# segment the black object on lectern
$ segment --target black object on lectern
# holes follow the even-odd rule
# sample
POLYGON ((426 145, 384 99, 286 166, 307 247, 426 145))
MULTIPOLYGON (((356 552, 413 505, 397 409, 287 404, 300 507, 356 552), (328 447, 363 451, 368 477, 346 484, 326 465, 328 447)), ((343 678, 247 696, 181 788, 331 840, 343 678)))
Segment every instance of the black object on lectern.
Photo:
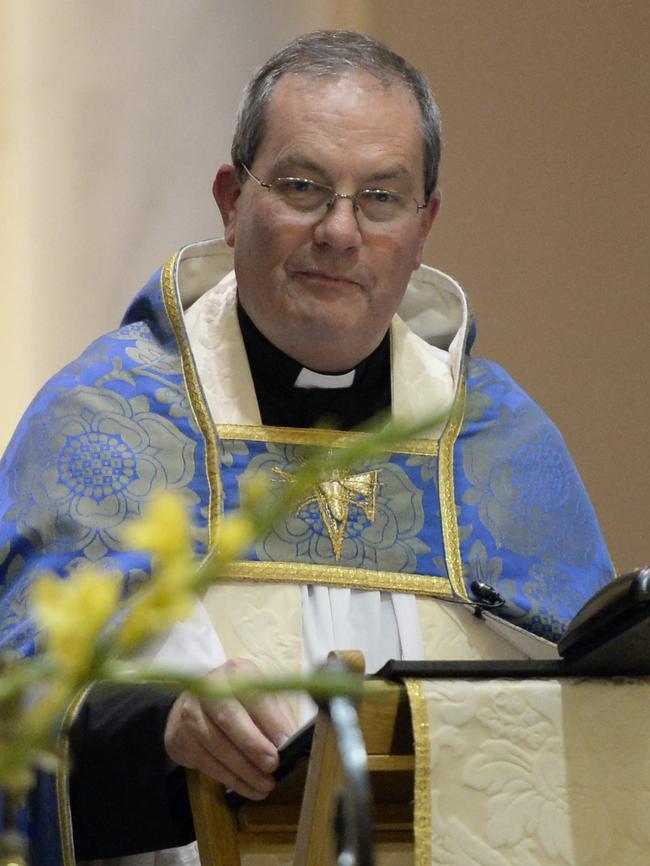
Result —
POLYGON ((558 645, 558 651, 567 663, 587 663, 594 668, 594 672, 606 674, 650 674, 650 567, 645 567, 617 578, 599 591, 583 606, 570 623, 558 645))

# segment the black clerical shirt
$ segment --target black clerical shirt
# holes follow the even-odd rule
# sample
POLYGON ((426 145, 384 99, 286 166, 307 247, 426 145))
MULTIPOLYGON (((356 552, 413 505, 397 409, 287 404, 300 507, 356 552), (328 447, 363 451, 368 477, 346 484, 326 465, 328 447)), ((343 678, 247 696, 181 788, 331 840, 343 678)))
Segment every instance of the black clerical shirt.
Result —
MULTIPOLYGON (((85 859, 116 857, 185 845, 195 838, 183 767, 170 771, 164 744, 164 729, 175 695, 159 693, 143 686, 98 686, 90 693, 70 731, 72 762, 70 794, 76 858, 85 859)), ((295 387, 303 366, 276 348, 262 335, 239 305, 238 315, 263 424, 273 426, 304 427, 325 426, 345 430, 355 428, 391 406, 390 345, 388 332, 376 350, 355 368, 352 384, 345 387, 295 387)))
POLYGON ((239 304, 238 317, 252 375, 263 424, 272 426, 303 427, 327 426, 338 430, 349 430, 363 424, 378 414, 389 409, 391 404, 390 343, 388 332, 373 353, 358 364, 354 371, 352 384, 346 388, 332 384, 328 387, 296 387, 296 382, 303 368, 301 364, 278 349, 258 330, 239 304))

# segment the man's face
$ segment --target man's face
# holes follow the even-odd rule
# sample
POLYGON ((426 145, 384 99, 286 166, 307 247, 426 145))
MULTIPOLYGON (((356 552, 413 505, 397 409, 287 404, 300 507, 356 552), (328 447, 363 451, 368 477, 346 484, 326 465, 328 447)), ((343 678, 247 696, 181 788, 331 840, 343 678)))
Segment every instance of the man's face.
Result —
MULTIPOLYGON (((433 197, 426 209, 418 214, 415 202, 398 222, 367 224, 357 221, 351 200, 337 200, 321 219, 306 218, 250 178, 240 185, 231 166, 221 167, 213 188, 224 220, 226 241, 235 250, 235 266, 240 302, 257 327, 273 344, 304 365, 326 373, 352 368, 379 344, 403 295, 411 273, 420 263, 423 245, 438 207, 438 196, 433 197)), ((285 75, 276 86, 267 111, 265 135, 250 169, 258 178, 269 183, 279 177, 307 178, 349 195, 366 188, 391 190, 424 202, 424 169, 420 111, 413 95, 399 82, 387 88, 368 74, 352 74, 334 78, 285 75)))

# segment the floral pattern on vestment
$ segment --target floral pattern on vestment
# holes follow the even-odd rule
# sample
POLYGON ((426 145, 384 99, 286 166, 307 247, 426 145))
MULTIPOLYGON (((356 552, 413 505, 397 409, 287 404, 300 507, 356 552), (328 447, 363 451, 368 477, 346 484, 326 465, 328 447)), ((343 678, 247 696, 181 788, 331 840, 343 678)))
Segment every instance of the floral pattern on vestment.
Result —
MULTIPOLYGON (((347 470, 349 475, 377 471, 376 513, 372 521, 360 504, 351 500, 347 517, 345 537, 339 558, 335 561, 332 542, 319 504, 315 496, 307 496, 286 519, 257 542, 250 554, 251 559, 266 561, 282 561, 367 569, 378 571, 432 574, 431 548, 440 549, 442 539, 439 514, 436 518, 437 494, 417 484, 418 472, 407 472, 405 455, 392 455, 390 460, 365 463, 347 470)), ((228 465, 235 468, 236 476, 223 475, 226 508, 238 506, 238 488, 249 477, 259 472, 265 473, 276 490, 288 482, 287 477, 298 470, 310 450, 299 446, 249 442, 243 454, 240 442, 232 440, 222 444, 223 451, 230 455, 228 465)))

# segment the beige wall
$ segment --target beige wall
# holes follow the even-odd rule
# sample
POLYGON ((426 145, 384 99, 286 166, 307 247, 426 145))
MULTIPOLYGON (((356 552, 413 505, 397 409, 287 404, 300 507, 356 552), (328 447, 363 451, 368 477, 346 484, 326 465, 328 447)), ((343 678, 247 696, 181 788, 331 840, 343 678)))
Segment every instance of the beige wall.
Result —
POLYGON ((439 97, 445 122, 446 151, 442 179, 444 206, 428 247, 428 261, 454 274, 468 287, 479 319, 478 352, 501 361, 560 424, 593 497, 617 566, 624 568, 649 560, 647 506, 650 492, 644 454, 650 410, 647 390, 648 272, 643 247, 648 179, 648 5, 646 0, 498 0, 327 2, 232 0, 6 0, 0 7, 1 169, 3 222, 0 251, 5 268, 0 293, 0 343, 3 348, 0 430, 1 449, 34 390, 94 336, 115 325, 130 296, 171 251, 183 243, 221 231, 209 192, 215 166, 227 159, 232 115, 241 88, 257 64, 294 34, 320 26, 353 26, 384 39, 427 71, 439 97))
POLYGON ((650 4, 643 0, 456 0, 452 3, 410 0, 399 14, 393 0, 373 0, 368 30, 407 56, 428 74, 442 108, 446 144, 441 181, 443 206, 428 245, 428 261, 456 276, 468 289, 479 322, 479 337, 475 352, 500 361, 537 400, 562 429, 597 509, 614 560, 619 570, 650 562, 650 472, 647 453, 650 434, 649 342, 650 332, 650 274, 648 263, 650 100, 650 4))
POLYGON ((0 443, 3 447, 32 394, 46 378, 85 347, 91 338, 115 326, 132 295, 173 250, 187 241, 217 235, 222 229, 210 192, 216 166, 228 159, 232 120, 242 87, 267 55, 297 33, 327 25, 332 13, 328 2, 310 5, 294 0, 96 0, 4 0, 0 4, 0 94, 1 113, 0 162, 3 226, 0 236, 0 254, 5 267, 0 293, 0 338, 3 348, 1 391, 0 443))

